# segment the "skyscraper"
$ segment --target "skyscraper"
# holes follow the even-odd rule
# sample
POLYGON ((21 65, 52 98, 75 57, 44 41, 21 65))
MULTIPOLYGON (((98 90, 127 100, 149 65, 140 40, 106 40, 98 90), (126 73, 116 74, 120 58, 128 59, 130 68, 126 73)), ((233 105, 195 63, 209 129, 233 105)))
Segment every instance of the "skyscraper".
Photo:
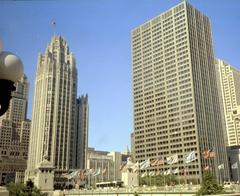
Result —
POLYGON ((87 156, 88 142, 88 128, 89 116, 89 112, 88 95, 84 96, 83 95, 77 99, 77 121, 76 146, 76 156, 75 154, 76 160, 76 168, 78 168, 85 169, 86 167, 87 156))
POLYGON ((222 60, 218 59, 215 62, 216 67, 216 71, 219 81, 218 85, 222 103, 223 103, 223 112, 225 117, 226 127, 226 131, 224 135, 226 145, 230 146, 239 145, 240 145, 240 90, 240 71, 236 69, 227 63, 222 60))
POLYGON ((26 119, 27 114, 28 96, 29 84, 25 75, 19 81, 15 83, 16 89, 12 94, 12 98, 10 103, 9 108, 5 114, 0 117, 0 184, 7 183, 11 181, 19 182, 23 182, 24 176, 24 172, 27 166, 27 161, 29 140, 30 128, 31 124, 30 120, 26 119))
POLYGON ((57 170, 66 171, 73 167, 75 160, 74 154, 75 152, 74 148, 76 141, 75 142, 76 123, 75 117, 76 111, 77 85, 77 74, 75 58, 72 53, 70 53, 68 45, 62 36, 54 36, 46 49, 44 54, 39 54, 36 73, 33 106, 32 123, 29 150, 29 156, 27 170, 26 172, 27 178, 34 178, 34 171, 42 161, 48 160, 51 165, 57 170))
MULTIPOLYGON (((228 178, 228 165, 225 146, 224 145, 222 120, 219 103, 213 52, 210 23, 209 18, 204 15, 194 8, 188 3, 184 1, 169 10, 137 27, 132 32, 132 60, 133 82, 134 110, 134 154, 135 161, 142 161, 148 159, 164 158, 165 164, 157 168, 163 170, 179 168, 179 175, 182 176, 186 174, 186 169, 189 178, 198 180, 202 179, 203 170, 209 168, 215 173, 218 179, 228 178), (186 163, 185 158, 191 151, 195 152, 196 159, 190 163, 186 163), (166 163, 166 158, 176 154, 178 161, 171 165, 166 163), (215 152, 215 156, 203 158, 202 152, 215 152), (226 169, 220 172, 217 166, 224 163, 226 169)), ((157 169, 153 167, 149 169, 157 169)))

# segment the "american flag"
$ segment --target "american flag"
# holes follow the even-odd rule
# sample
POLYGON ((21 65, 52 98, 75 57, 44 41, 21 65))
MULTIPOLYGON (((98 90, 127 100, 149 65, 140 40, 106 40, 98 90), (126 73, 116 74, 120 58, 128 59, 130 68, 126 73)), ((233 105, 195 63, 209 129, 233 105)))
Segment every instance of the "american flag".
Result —
POLYGON ((209 166, 207 166, 203 168, 205 169, 203 170, 207 171, 211 169, 211 167, 209 166))
POLYGON ((151 166, 157 166, 165 164, 164 163, 164 161, 163 157, 159 157, 161 158, 156 159, 151 162, 151 166))
POLYGON ((204 159, 213 158, 215 157, 215 153, 213 149, 212 148, 208 150, 205 150, 203 153, 203 155, 204 159))
POLYGON ((81 170, 79 174, 80 176, 80 178, 82 181, 85 180, 86 174, 86 170, 81 170))

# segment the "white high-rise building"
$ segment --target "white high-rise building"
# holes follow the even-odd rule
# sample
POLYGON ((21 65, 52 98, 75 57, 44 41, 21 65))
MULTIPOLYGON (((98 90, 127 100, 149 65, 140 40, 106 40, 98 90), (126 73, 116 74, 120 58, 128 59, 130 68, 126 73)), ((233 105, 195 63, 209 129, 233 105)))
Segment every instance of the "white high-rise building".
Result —
POLYGON ((222 123, 214 62, 214 56, 212 43, 211 30, 209 18, 193 7, 185 1, 184 1, 174 7, 156 17, 133 29, 132 34, 132 60, 133 82, 134 110, 134 121, 133 150, 134 160, 139 162, 149 159, 163 158, 166 164, 155 167, 151 167, 150 170, 160 170, 164 171, 179 168, 179 174, 182 179, 186 175, 195 182, 201 180, 204 169, 211 169, 219 180, 227 180, 229 176, 227 156, 223 138, 224 127, 222 123), (196 159, 189 163, 185 163, 185 158, 191 151, 195 152, 196 159), (167 164, 167 157, 176 155, 178 159, 175 164, 167 164), (211 152, 215 152, 215 157, 205 159, 203 157, 203 152, 211 152), (218 165, 224 164, 225 170, 218 170, 218 165))
POLYGON ((66 171, 74 167, 75 157, 75 147, 76 139, 75 135, 76 129, 76 109, 77 87, 77 72, 75 59, 72 53, 70 53, 68 45, 62 36, 54 36, 46 49, 44 54, 39 54, 35 82, 32 119, 28 164, 26 174, 26 180, 29 178, 35 179, 35 169, 41 166, 41 163, 48 161, 48 167, 50 165, 59 171, 66 171))
POLYGON ((240 145, 240 71, 236 69, 227 63, 222 60, 218 59, 215 62, 216 67, 216 71, 219 81, 218 85, 222 103, 223 105, 223 111, 225 118, 226 127, 226 131, 224 135, 226 145, 230 146, 239 145, 240 145))

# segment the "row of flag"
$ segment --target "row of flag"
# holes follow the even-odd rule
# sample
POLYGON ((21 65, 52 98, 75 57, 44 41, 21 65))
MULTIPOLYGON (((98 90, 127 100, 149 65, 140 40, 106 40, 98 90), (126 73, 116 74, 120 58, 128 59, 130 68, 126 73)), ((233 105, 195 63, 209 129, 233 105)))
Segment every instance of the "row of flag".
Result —
MULTIPOLYGON (((146 171, 140 175, 142 176, 140 177, 153 176, 163 175, 166 176, 172 174, 176 174, 180 173, 180 172, 179 168, 174 168, 176 169, 171 170, 173 169, 169 169, 165 171, 156 171, 158 172, 154 171, 150 171, 149 173, 146 171)), ((184 171, 185 173, 185 170, 184 171)))
MULTIPOLYGON (((231 169, 238 169, 238 165, 236 161, 235 163, 231 165, 231 169)), ((218 166, 218 170, 224 170, 225 168, 223 163, 219 165, 218 166)), ((209 170, 212 168, 209 166, 207 166, 203 169, 205 170, 209 170)))
MULTIPOLYGON (((133 163, 129 160, 125 163, 123 163, 120 167, 120 171, 124 171, 130 169, 134 172, 136 172, 139 170, 143 170, 148 168, 152 166, 152 167, 157 166, 164 165, 165 162, 163 157, 162 157, 155 159, 151 161, 150 160, 150 159, 145 160, 139 163, 140 162, 133 163)), ((178 154, 177 154, 170 156, 166 158, 166 163, 170 165, 177 163, 178 163, 178 154)), ((193 151, 186 155, 185 159, 185 163, 189 163, 195 160, 196 158, 195 151, 193 151)))
POLYGON ((70 180, 70 179, 74 179, 79 178, 82 180, 84 180, 86 176, 90 176, 95 177, 102 174, 102 175, 106 173, 107 169, 105 168, 101 170, 99 167, 98 169, 94 170, 95 169, 91 169, 85 170, 86 169, 80 170, 82 169, 72 171, 71 173, 66 173, 61 175, 61 176, 70 180))

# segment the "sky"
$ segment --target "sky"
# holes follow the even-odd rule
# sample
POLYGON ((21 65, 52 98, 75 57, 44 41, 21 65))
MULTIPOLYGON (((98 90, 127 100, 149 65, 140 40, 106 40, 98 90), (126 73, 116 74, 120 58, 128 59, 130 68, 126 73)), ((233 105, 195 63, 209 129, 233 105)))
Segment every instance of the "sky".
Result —
MULTIPOLYGON (((46 47, 54 34, 54 29, 51 22, 56 22, 56 34, 64 37, 67 41, 71 51, 77 59, 78 79, 78 95, 88 94, 90 111, 89 118, 89 146, 94 147, 99 150, 116 151, 125 151, 127 144, 130 148, 130 135, 133 130, 133 115, 131 51, 131 30, 141 24, 167 10, 173 6, 181 2, 180 0, 76 0, 20 1, 14 1, 0 1, 0 39, 3 44, 3 50, 15 53, 20 57, 24 65, 24 71, 28 78, 30 85, 28 116, 31 120, 32 112, 32 106, 37 58, 38 53, 44 53, 46 47)), ((222 59, 240 69, 239 55, 240 41, 240 0, 189 0, 188 2, 210 18, 212 26, 213 41, 215 56, 222 59)))

